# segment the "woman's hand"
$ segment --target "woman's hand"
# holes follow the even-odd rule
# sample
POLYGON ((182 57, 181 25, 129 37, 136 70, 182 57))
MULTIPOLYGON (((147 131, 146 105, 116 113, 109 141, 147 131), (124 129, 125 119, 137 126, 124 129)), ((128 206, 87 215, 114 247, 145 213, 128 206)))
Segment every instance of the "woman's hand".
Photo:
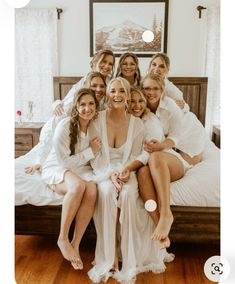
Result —
POLYGON ((25 173, 33 175, 36 171, 37 171, 41 172, 42 168, 40 164, 36 164, 30 167, 26 167, 25 169, 25 173))
POLYGON ((119 179, 124 183, 125 183, 129 180, 130 174, 130 170, 128 168, 124 168, 119 174, 119 179))
POLYGON ((175 100, 176 104, 182 109, 184 109, 185 103, 185 101, 183 100, 175 100))
POLYGON ((90 147, 91 147, 94 154, 96 154, 100 151, 101 147, 101 139, 97 137, 96 137, 91 140, 90 141, 90 147))
POLYGON ((155 139, 153 139, 149 141, 145 141, 144 144, 144 150, 150 153, 163 150, 162 143, 155 139))
POLYGON ((120 173, 118 172, 113 172, 111 175, 111 180, 115 187, 117 192, 120 192, 122 189, 123 183, 119 178, 120 173))
POLYGON ((64 114, 64 109, 62 104, 58 104, 55 108, 53 112, 53 114, 57 116, 62 116, 60 115, 64 114))

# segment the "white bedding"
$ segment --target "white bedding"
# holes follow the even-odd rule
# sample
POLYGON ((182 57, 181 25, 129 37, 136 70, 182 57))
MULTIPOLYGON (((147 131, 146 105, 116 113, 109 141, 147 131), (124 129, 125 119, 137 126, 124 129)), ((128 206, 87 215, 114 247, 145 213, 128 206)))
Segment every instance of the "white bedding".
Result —
MULTIPOLYGON (((203 154, 203 161, 187 171, 183 178, 171 184, 171 205, 191 206, 214 207, 220 207, 220 150, 211 142, 209 142, 203 154)), ((31 204, 39 206, 46 205, 57 205, 62 204, 63 196, 58 195, 48 188, 42 181, 39 173, 31 176, 24 174, 24 168, 30 165, 33 153, 29 153, 29 154, 16 159, 15 176, 18 185, 22 179, 23 186, 16 186, 15 191, 15 205, 31 204)))

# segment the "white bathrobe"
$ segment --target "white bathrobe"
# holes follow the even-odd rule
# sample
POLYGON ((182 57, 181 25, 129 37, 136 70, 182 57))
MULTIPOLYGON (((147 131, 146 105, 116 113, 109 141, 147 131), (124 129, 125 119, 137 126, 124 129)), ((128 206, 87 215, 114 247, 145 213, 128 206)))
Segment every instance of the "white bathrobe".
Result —
POLYGON ((96 283, 106 280, 111 276, 121 283, 133 283, 137 274, 146 271, 151 271, 157 273, 165 271, 164 261, 169 261, 173 260, 173 256, 168 254, 165 249, 159 250, 159 243, 150 239, 155 227, 153 222, 144 208, 143 202, 139 196, 136 175, 132 171, 129 181, 124 185, 118 197, 115 187, 111 181, 110 176, 113 170, 120 170, 128 163, 134 160, 138 160, 146 164, 149 154, 141 149, 145 138, 145 132, 143 122, 138 118, 131 116, 129 126, 126 142, 120 148, 110 148, 108 144, 106 124, 106 111, 99 113, 97 131, 102 139, 102 153, 98 155, 91 162, 98 184, 98 198, 94 214, 94 220, 97 233, 97 240, 95 254, 94 266, 88 273, 91 280, 96 283), (122 269, 114 273, 110 272, 114 261, 115 253, 116 219, 117 217, 117 208, 120 208, 118 237, 120 241, 119 256, 122 261, 122 269))

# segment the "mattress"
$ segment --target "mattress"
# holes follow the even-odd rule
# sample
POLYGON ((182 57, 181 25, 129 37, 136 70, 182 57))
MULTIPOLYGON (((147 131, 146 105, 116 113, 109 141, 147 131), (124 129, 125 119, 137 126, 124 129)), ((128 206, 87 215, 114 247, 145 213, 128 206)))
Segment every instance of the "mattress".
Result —
MULTIPOLYGON (((171 205, 186 206, 215 207, 220 207, 220 150, 209 140, 207 146, 203 154, 203 161, 191 168, 185 173, 184 177, 177 181, 171 183, 171 192, 170 201, 171 205)), ((35 153, 29 153, 15 160, 15 178, 16 182, 15 191, 15 205, 20 206, 18 205, 30 204, 38 206, 49 205, 62 205, 63 197, 50 190, 42 181, 39 173, 32 175, 24 174, 24 168, 30 165, 35 153)))

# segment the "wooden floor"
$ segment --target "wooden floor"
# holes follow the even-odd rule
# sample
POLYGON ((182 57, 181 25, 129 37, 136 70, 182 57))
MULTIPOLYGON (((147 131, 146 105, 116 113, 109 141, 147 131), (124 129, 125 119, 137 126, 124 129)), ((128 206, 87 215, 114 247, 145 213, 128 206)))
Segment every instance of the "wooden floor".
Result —
MULTIPOLYGON (((17 284, 81 284, 92 283, 87 276, 87 272, 91 267, 91 261, 93 260, 95 243, 91 241, 82 243, 81 250, 81 254, 84 264, 84 271, 76 271, 71 267, 70 263, 63 259, 56 244, 56 238, 52 237, 32 236, 23 236, 17 235, 15 238, 15 276, 17 284)), ((176 257, 174 261, 166 264, 166 271, 160 274, 146 273, 139 274, 137 278, 136 284, 200 284, 213 283, 204 276, 203 267, 206 260, 211 256, 220 254, 218 245, 209 244, 205 245, 196 244, 172 244, 168 251, 174 253, 176 257)), ((110 284, 118 282, 110 278, 106 283, 110 284)))

